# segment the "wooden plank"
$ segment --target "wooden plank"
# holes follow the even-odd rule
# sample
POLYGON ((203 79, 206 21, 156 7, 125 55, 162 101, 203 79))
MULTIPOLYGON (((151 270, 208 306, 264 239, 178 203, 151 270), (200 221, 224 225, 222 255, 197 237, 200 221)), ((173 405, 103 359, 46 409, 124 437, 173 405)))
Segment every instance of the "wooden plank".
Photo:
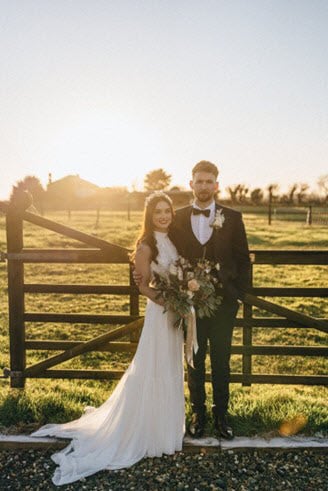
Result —
MULTIPOLYGON (((106 262, 125 263, 129 263, 128 256, 129 250, 109 243, 105 241, 101 241, 109 247, 104 246, 100 249, 86 249, 82 248, 72 249, 24 249, 21 254, 8 256, 8 258, 30 262, 54 262, 79 261, 92 262, 94 256, 97 262, 106 262)), ((328 251, 301 251, 297 250, 289 251, 254 251, 250 251, 253 264, 264 264, 271 265, 276 264, 315 265, 328 265, 328 251)), ((93 239, 100 240, 86 234, 84 234, 93 239)))
MULTIPOLYGON (((277 355, 300 356, 328 356, 328 348, 323 346, 289 346, 281 345, 277 346, 263 345, 253 345, 249 347, 241 345, 232 345, 231 352, 233 354, 242 355, 246 353, 253 355, 277 355)), ((68 341, 30 340, 26 340, 25 344, 26 350, 51 350, 60 351, 70 349, 80 344, 83 341, 68 341)), ((93 349, 96 352, 122 352, 135 353, 138 343, 136 342, 111 342, 93 349)))
MULTIPOLYGON (((75 284, 65 285, 43 284, 24 284, 24 292, 35 293, 74 293, 78 294, 83 293, 92 293, 125 294, 129 295, 133 293, 133 297, 137 306, 137 299, 139 295, 138 289, 132 282, 131 285, 112 285, 79 285, 75 284)), ((259 296, 282 297, 328 297, 328 288, 275 288, 258 287, 249 289, 249 293, 259 296)))
POLYGON ((82 379, 105 380, 119 380, 123 376, 125 372, 120 370, 81 370, 67 369, 57 370, 53 369, 44 371, 31 375, 27 374, 26 377, 41 378, 46 378, 56 379, 60 378, 65 379, 82 379))
POLYGON ((22 216, 24 220, 38 226, 52 231, 65 236, 79 241, 97 248, 104 249, 113 248, 113 250, 118 249, 123 249, 123 248, 99 238, 85 233, 57 222, 48 219, 27 211, 25 211, 22 216))
MULTIPOLYGON (((36 449, 50 450, 49 449, 55 450, 59 450, 65 448, 71 440, 57 439, 53 438, 53 439, 47 438, 47 441, 41 440, 32 441, 32 439, 28 441, 20 441, 14 440, 10 441, 1 438, 0 443, 0 451, 6 450, 15 451, 19 450, 36 449)), ((4 488, 9 490, 11 486, 4 488)), ((33 488, 36 489, 41 489, 39 488, 33 488)), ((22 436, 25 437, 25 435, 22 436)))
MULTIPOLYGON (((252 312, 253 306, 244 302, 243 306, 243 310, 244 326, 242 336, 244 350, 242 356, 242 372, 244 376, 243 386, 251 386, 250 382, 245 382, 248 380, 248 376, 252 373, 252 358, 251 354, 250 349, 252 345, 252 312)), ((250 278, 250 287, 253 283, 253 266, 251 263, 250 278)))
POLYGON ((245 351, 253 355, 272 356, 270 355, 289 356, 321 356, 323 357, 328 356, 328 348, 323 346, 290 346, 278 345, 274 346, 266 345, 261 346, 257 345, 249 347, 238 346, 236 345, 232 347, 232 354, 243 354, 245 351))
MULTIPOLYGON (((44 340, 29 340, 25 342, 26 349, 33 350, 51 350, 60 351, 70 349, 75 347, 79 345, 82 341, 64 341, 58 340, 54 341, 44 340)), ((108 343, 94 348, 93 351, 106 352, 126 352, 135 353, 138 343, 136 342, 110 342, 108 343)))
POLYGON ((324 265, 328 265, 328 250, 264 250, 254 249, 250 251, 252 262, 255 264, 291 264, 324 265))
POLYGON ((317 329, 323 332, 328 332, 328 323, 324 321, 320 320, 304 314, 299 313, 285 307, 283 307, 272 302, 267 301, 246 292, 244 302, 251 304, 266 310, 273 313, 277 315, 281 315, 302 325, 313 328, 317 329))
POLYGON ((28 263, 86 263, 105 264, 109 263, 116 264, 128 264, 128 252, 125 250, 115 250, 83 249, 78 248, 76 249, 38 250, 34 249, 24 249, 20 252, 12 253, 7 253, 7 258, 12 260, 21 261, 28 263))
POLYGON ((65 313, 61 314, 51 313, 24 313, 24 320, 27 322, 38 322, 47 323, 51 322, 56 323, 73 323, 96 324, 125 324, 137 320, 137 316, 120 315, 94 314, 71 314, 65 313))
POLYGON ((105 250, 113 254, 121 255, 125 257, 128 251, 127 249, 108 242, 104 240, 77 230, 71 228, 53 221, 40 216, 25 211, 22 216, 24 220, 39 226, 79 241, 88 245, 105 250))
MULTIPOLYGON (((122 315, 80 314, 66 314, 44 313, 25 313, 24 318, 25 321, 34 322, 41 322, 45 323, 52 322, 82 323, 97 324, 121 324, 135 320, 134 317, 122 315)), ((297 322, 284 318, 278 317, 252 317, 252 323, 253 327, 262 328, 292 328, 305 329, 309 326, 302 326, 297 322)), ((237 318, 235 322, 235 327, 243 327, 246 321, 242 318, 237 318)), ((323 318, 318 320, 322 320, 328 323, 328 319, 323 318)), ((310 326, 314 328, 316 326, 310 326)))
MULTIPOLYGON (((300 325, 299 323, 286 318, 278 317, 253 317, 252 321, 253 327, 268 328, 272 329, 273 328, 289 328, 306 329, 309 327, 300 325)), ((243 325, 243 319, 237 320, 236 325, 240 327, 243 325)), ((316 320, 320 320, 328 322, 328 319, 325 318, 318 319, 316 320)))
MULTIPOLYGON (((319 385, 328 386, 328 376, 296 375, 282 375, 258 374, 249 376, 248 380, 240 373, 232 373, 230 377, 231 383, 237 383, 248 382, 254 384, 280 384, 284 385, 288 384, 297 385, 319 385)), ((49 370, 33 376, 33 378, 72 379, 83 379, 106 380, 119 380, 125 372, 117 370, 108 371, 104 370, 67 370, 49 370)), ((207 382, 211 382, 211 377, 209 373, 207 373, 205 378, 207 382)))
POLYGON ((328 386, 328 376, 302 375, 282 375, 260 374, 254 374, 250 376, 251 383, 262 384, 280 384, 305 385, 319 385, 328 386))
POLYGON ((250 293, 257 296, 284 297, 328 297, 328 288, 294 288, 270 287, 272 288, 264 287, 257 287, 249 290, 249 294, 250 293))
POLYGON ((131 291, 138 292, 138 288, 134 286, 124 285, 91 285, 71 284, 67 285, 45 284, 24 284, 24 293, 39 293, 82 294, 102 294, 125 295, 130 295, 131 291))
POLYGON ((69 349, 64 352, 49 358, 25 369, 24 376, 32 376, 42 372, 42 371, 87 352, 93 350, 93 348, 97 347, 111 340, 113 340, 128 334, 131 329, 138 328, 142 325, 144 319, 139 319, 130 324, 111 331, 85 342, 83 342, 73 348, 69 349))
MULTIPOLYGON (((8 277, 9 324, 10 348, 10 363, 11 371, 22 372, 25 368, 26 363, 25 340, 24 305, 24 293, 23 289, 24 279, 24 266, 21 262, 13 260, 9 260, 7 265, 8 277)), ((21 215, 17 213, 9 212, 6 217, 7 246, 9 253, 15 253, 20 251, 23 246, 23 224, 21 215)), ((25 379, 19 378, 11 378, 11 387, 16 388, 24 388, 25 379)))

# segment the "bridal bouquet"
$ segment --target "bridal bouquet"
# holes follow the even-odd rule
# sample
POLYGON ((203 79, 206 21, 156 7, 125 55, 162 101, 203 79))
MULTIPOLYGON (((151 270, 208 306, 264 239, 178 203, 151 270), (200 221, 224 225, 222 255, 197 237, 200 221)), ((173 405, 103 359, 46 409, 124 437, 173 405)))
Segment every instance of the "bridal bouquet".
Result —
POLYGON ((158 292, 158 297, 163 297, 165 309, 164 311, 171 310, 176 314, 177 319, 174 325, 183 329, 185 340, 185 356, 188 364, 193 367, 193 356, 198 350, 196 320, 196 316, 201 318, 212 316, 217 308, 221 303, 222 299, 217 293, 216 288, 221 286, 218 275, 220 268, 219 263, 214 263, 204 258, 200 259, 194 264, 180 256, 175 262, 171 264, 168 272, 154 272, 154 285, 158 292))
POLYGON ((220 265, 205 259, 200 259, 194 264, 180 256, 175 262, 170 265, 169 272, 164 273, 154 272, 155 282, 155 287, 159 292, 159 296, 164 297, 165 310, 171 310, 175 312, 178 318, 176 324, 178 326, 183 326, 183 320, 189 314, 192 307, 195 309, 196 315, 200 318, 212 316, 217 308, 221 303, 222 299, 217 293, 217 288, 221 286, 219 278, 220 265))

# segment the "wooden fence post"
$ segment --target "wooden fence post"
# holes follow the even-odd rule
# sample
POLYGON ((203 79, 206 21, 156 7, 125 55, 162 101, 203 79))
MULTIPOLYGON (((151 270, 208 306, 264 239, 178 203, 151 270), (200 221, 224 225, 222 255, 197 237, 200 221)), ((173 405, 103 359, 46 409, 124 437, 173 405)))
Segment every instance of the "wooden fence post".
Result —
MULTIPOLYGON (((8 259, 8 289, 9 311, 10 352, 10 366, 11 372, 20 372, 24 371, 26 364, 25 335, 24 310, 24 265, 22 261, 18 260, 8 259)), ((7 214, 6 222, 7 234, 7 249, 8 253, 17 253, 21 251, 23 247, 23 222, 21 214, 22 210, 13 208, 7 214)), ((17 374, 12 374, 10 383, 12 388, 24 388, 25 384, 25 379, 17 374)))
POLYGON ((306 217, 306 224, 310 226, 311 224, 312 226, 312 205, 309 205, 306 217))
MULTIPOLYGON (((243 346, 246 351, 242 356, 242 371, 243 377, 242 386, 251 386, 250 377, 252 374, 252 356, 249 352, 252 346, 252 324, 253 306, 249 304, 243 303, 243 317, 244 321, 243 332, 243 346)), ((251 264, 250 277, 250 287, 253 288, 253 264, 251 264)))
POLYGON ((268 225, 271 225, 272 221, 272 192, 270 189, 269 193, 269 197, 268 210, 268 225))

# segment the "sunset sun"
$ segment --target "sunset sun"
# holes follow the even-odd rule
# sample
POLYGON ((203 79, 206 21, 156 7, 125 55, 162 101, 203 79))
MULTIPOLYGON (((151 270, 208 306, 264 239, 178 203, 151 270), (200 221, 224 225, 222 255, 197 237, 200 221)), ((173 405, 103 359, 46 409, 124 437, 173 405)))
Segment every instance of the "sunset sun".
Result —
POLYGON ((101 114, 89 115, 76 124, 68 127, 64 126, 53 142, 54 168, 52 172, 54 176, 64 175, 68 173, 78 173, 83 177, 101 186, 125 186, 129 187, 141 184, 146 173, 155 166, 161 152, 161 140, 154 130, 142 125, 137 121, 115 115, 101 114))

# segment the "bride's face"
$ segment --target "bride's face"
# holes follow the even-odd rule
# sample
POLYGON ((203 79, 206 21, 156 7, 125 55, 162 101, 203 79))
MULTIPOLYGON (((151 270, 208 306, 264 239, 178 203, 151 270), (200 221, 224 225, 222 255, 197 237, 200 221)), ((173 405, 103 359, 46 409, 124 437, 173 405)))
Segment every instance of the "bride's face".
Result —
POLYGON ((153 226, 155 231, 163 232, 167 232, 168 228, 172 221, 172 213, 170 205, 165 201, 159 201, 156 205, 153 212, 152 219, 153 226))

